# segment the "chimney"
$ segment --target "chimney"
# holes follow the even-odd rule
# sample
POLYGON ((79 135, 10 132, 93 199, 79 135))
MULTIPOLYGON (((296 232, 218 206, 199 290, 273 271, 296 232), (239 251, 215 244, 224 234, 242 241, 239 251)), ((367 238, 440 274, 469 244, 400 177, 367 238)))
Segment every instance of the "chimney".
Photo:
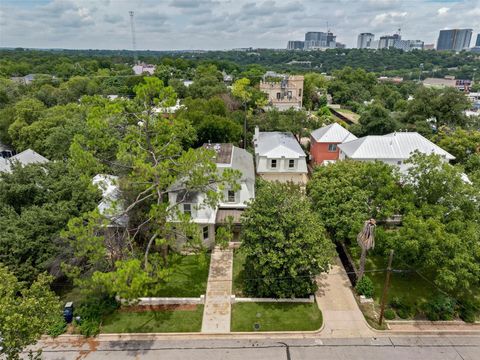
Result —
POLYGON ((254 137, 255 140, 257 140, 259 136, 259 127, 257 126, 255 126, 254 137))

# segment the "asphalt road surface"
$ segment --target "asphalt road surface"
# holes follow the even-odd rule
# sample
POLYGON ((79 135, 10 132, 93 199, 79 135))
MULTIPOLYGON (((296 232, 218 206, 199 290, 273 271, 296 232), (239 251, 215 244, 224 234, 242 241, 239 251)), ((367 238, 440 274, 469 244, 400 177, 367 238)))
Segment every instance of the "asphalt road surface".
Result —
POLYGON ((436 337, 394 337, 347 339, 310 339, 282 340, 276 339, 255 341, 251 340, 181 340, 167 341, 163 340, 147 341, 99 341, 95 340, 83 341, 43 343, 38 344, 43 350, 42 359, 49 360, 102 360, 106 359, 123 360, 137 359, 186 360, 249 360, 253 359, 272 360, 406 360, 480 360, 480 337, 470 336, 440 336, 436 337))

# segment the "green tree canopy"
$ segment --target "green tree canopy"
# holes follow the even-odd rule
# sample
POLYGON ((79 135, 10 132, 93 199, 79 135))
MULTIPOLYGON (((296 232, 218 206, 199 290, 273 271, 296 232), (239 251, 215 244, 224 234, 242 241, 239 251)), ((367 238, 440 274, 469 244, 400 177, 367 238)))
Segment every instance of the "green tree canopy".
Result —
POLYGON ((21 352, 28 346, 33 344, 55 324, 61 315, 61 309, 59 300, 50 289, 52 278, 44 274, 39 275, 37 279, 30 287, 26 287, 24 283, 20 282, 6 267, 0 264, 0 355, 6 355, 8 360, 13 360, 20 359, 21 352))
POLYGON ((359 121, 360 127, 355 131, 357 135, 361 136, 372 135, 382 135, 387 134, 393 132, 399 128, 400 124, 395 121, 392 117, 389 111, 379 104, 375 103, 367 107, 362 113, 359 121))
POLYGON ((380 162, 361 162, 346 160, 323 166, 316 167, 312 178, 307 187, 308 194, 312 201, 314 211, 316 211, 324 223, 326 228, 333 239, 337 241, 354 240, 362 227, 365 220, 371 218, 384 219, 395 214, 401 213, 403 208, 408 204, 408 194, 403 194, 399 182, 399 176, 393 167, 380 162))
POLYGON ((298 186, 291 184, 269 183, 262 183, 259 187, 255 199, 244 213, 242 221, 243 229, 241 250, 246 253, 245 272, 245 289, 248 294, 258 297, 274 297, 278 298, 303 297, 315 292, 317 288, 315 278, 319 273, 327 271, 334 254, 334 246, 327 237, 320 218, 311 210, 309 202, 298 186))
POLYGON ((7 266, 20 280, 31 282, 41 272, 49 270, 58 275, 59 271, 58 263, 62 248, 58 240, 59 234, 71 217, 77 216, 96 207, 99 199, 98 190, 90 183, 90 179, 81 177, 78 173, 69 168, 67 164, 62 162, 52 162, 47 164, 22 166, 18 165, 13 167, 12 173, 0 173, 0 262, 7 266))

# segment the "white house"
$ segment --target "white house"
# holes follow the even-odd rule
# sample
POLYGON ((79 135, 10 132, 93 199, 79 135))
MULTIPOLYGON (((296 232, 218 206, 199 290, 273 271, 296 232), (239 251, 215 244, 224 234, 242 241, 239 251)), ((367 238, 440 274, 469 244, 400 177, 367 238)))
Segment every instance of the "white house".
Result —
POLYGON ((373 161, 377 160, 392 165, 397 165, 402 172, 409 168, 405 161, 416 151, 426 154, 435 154, 440 155, 445 162, 455 159, 455 157, 435 144, 416 132, 397 132, 381 136, 368 136, 364 137, 337 145, 340 149, 339 160, 350 159, 361 161, 373 161))
POLYGON ((139 75, 146 74, 153 75, 156 69, 156 65, 149 64, 143 63, 138 63, 132 67, 132 69, 135 75, 139 75))
MULTIPOLYGON (((219 173, 225 169, 232 169, 237 170, 242 174, 238 182, 240 189, 236 191, 232 189, 225 189, 223 195, 223 200, 214 208, 204 205, 206 194, 196 191, 189 191, 180 184, 171 189, 169 193, 169 202, 171 206, 178 206, 179 210, 190 215, 192 222, 198 224, 204 246, 213 247, 215 243, 215 235, 216 227, 226 223, 229 217, 233 218, 234 232, 234 240, 238 240, 240 228, 240 218, 243 211, 248 205, 248 202, 255 197, 255 177, 253 161, 253 156, 245 150, 234 146, 231 144, 209 144, 203 146, 215 151, 216 155, 214 159, 219 173)), ((180 246, 186 239, 177 238, 180 246)))
POLYGON ((307 176, 308 172, 306 159, 306 155, 299 143, 292 133, 272 132, 260 132, 256 126, 254 138, 255 156, 256 171, 259 176, 268 181, 275 181, 286 182, 291 181, 298 184, 305 185, 307 181, 307 176))
POLYGON ((17 163, 17 162, 23 166, 30 164, 41 163, 46 163, 50 161, 44 157, 31 149, 26 150, 13 156, 6 158, 0 157, 0 172, 11 172, 12 164, 17 163))
POLYGON ((99 213, 111 221, 108 227, 114 227, 125 228, 128 224, 128 215, 123 214, 124 210, 123 202, 122 202, 120 189, 118 185, 118 177, 113 175, 98 174, 92 179, 92 183, 102 191, 102 199, 98 206, 99 213))

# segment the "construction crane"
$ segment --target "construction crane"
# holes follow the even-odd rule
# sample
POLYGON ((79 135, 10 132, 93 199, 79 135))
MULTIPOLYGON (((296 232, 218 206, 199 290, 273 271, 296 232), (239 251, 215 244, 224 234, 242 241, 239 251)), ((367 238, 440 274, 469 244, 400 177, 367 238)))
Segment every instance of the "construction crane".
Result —
POLYGON ((136 37, 135 33, 134 16, 134 11, 129 11, 131 28, 132 38, 132 44, 134 55, 134 63, 137 64, 138 62, 138 57, 136 47, 136 37))

